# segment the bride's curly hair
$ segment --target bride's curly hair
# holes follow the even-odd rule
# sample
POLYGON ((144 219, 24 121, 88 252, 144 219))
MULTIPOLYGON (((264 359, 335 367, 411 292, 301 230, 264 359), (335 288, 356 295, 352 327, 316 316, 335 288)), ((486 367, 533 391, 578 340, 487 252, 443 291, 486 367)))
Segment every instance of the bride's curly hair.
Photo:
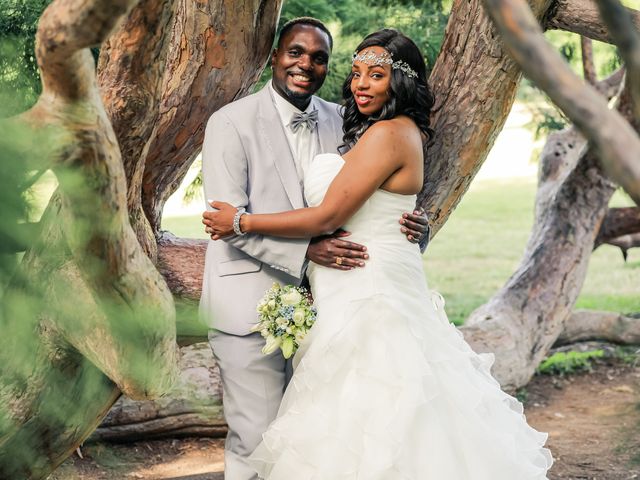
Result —
POLYGON ((349 150, 369 127, 377 121, 390 119, 400 115, 405 115, 411 118, 425 135, 428 143, 433 137, 434 131, 430 127, 430 115, 434 102, 434 97, 427 83, 427 68, 423 57, 415 43, 409 38, 395 29, 383 29, 368 35, 356 48, 357 54, 368 47, 377 46, 382 47, 390 53, 394 61, 400 60, 405 62, 417 73, 417 77, 411 78, 399 69, 392 69, 389 92, 389 98, 380 111, 373 115, 369 116, 360 113, 351 90, 352 72, 346 79, 343 85, 344 110, 343 114, 343 143, 339 148, 342 153, 349 150))

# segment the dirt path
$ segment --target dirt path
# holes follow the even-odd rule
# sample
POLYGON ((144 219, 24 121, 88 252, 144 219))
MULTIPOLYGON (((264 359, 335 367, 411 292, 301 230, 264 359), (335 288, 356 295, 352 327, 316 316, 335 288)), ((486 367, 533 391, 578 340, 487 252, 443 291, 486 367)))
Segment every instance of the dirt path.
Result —
MULTIPOLYGON (((549 432, 549 445, 556 460, 549 476, 550 480, 621 480, 640 479, 640 367, 623 363, 617 360, 602 360, 597 363, 592 373, 574 375, 564 378, 552 376, 536 376, 526 389, 526 412, 528 420, 536 429, 549 432)), ((139 442, 126 445, 96 444, 83 446, 83 460, 74 454, 49 480, 127 480, 131 479, 158 480, 223 480, 223 441, 219 439, 176 439, 139 442)))
POLYGON ((600 361, 592 373, 575 375, 562 379, 557 377, 539 376, 528 386, 527 418, 536 429, 549 432, 548 444, 556 461, 551 471, 550 479, 626 480, 640 478, 640 373, 640 367, 622 364, 617 361, 600 361))

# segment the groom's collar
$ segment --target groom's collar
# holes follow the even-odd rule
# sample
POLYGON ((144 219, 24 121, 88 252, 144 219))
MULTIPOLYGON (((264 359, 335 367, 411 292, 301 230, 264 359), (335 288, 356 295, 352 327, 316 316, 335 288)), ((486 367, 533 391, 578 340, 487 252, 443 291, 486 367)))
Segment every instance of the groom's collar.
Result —
MULTIPOLYGON (((291 119, 294 114, 302 112, 302 111, 288 101, 277 92, 274 88, 270 79, 268 85, 269 90, 276 109, 283 119, 291 119)), ((303 112, 310 112, 316 109, 315 100, 315 96, 312 96, 309 104, 303 112)))

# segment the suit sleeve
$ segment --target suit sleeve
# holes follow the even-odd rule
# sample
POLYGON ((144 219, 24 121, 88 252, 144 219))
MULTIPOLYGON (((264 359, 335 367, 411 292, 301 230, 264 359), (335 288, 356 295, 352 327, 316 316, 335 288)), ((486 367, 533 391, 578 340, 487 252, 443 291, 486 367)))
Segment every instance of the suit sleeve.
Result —
MULTIPOLYGON (((248 160, 238 133, 230 119, 222 112, 216 112, 210 119, 206 128, 202 152, 202 168, 205 199, 217 200, 227 202, 237 207, 245 207, 250 214, 248 191, 249 187, 249 179, 248 160)), ((309 243, 309 239, 287 239, 258 235, 250 235, 238 236, 234 235, 221 240, 252 257, 274 268, 285 272, 297 278, 302 278, 306 264, 306 253, 309 243)), ((211 209, 207 200, 207 210, 211 209)))

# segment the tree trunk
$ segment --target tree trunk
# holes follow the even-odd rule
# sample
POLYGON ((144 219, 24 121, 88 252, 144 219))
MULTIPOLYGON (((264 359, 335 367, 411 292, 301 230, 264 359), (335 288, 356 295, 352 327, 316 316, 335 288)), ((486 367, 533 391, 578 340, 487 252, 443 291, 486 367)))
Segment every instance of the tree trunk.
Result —
MULTIPOLYGON (((534 227, 520 266, 502 289, 483 306, 473 312, 462 331, 477 350, 499 352, 493 372, 504 387, 513 389, 526 383, 563 330, 564 321, 569 317, 585 278, 589 257, 615 185, 606 178, 600 167, 600 152, 608 157, 608 164, 615 163, 613 155, 599 144, 604 136, 597 138, 598 153, 594 150, 585 151, 587 141, 573 128, 551 135, 542 154, 534 227)), ((520 10, 525 8, 512 6, 518 1, 485 0, 511 49, 513 54, 522 65, 529 54, 544 60, 535 68, 555 68, 557 61, 543 48, 541 36, 529 24, 533 25, 520 10)), ((530 73, 573 111, 578 112, 578 105, 584 105, 591 101, 581 96, 573 105, 570 98, 575 98, 575 93, 568 91, 574 81, 545 78, 529 68, 530 73)), ((630 92, 627 88, 619 100, 621 114, 619 123, 632 120, 630 92)), ((587 109, 580 121, 581 127, 590 134, 594 133, 595 125, 587 109)))
POLYGON ((127 200, 132 224, 145 250, 155 259, 157 252, 156 238, 160 231, 162 209, 169 196, 177 189, 199 151, 203 140, 206 122, 212 113, 233 100, 247 94, 260 76, 271 48, 282 0, 209 0, 205 2, 146 0, 140 3, 101 49, 98 73, 102 96, 120 143, 128 184, 127 200))
POLYGON ((586 275, 589 258, 600 223, 606 214, 608 202, 615 189, 614 185, 604 177, 592 152, 584 153, 587 141, 573 128, 551 135, 543 151, 536 204, 535 223, 521 263, 504 287, 485 304, 472 313, 462 330, 475 350, 495 352, 497 359, 492 371, 504 388, 512 390, 527 383, 562 331, 564 320, 570 315, 586 275))
MULTIPOLYGON (((597 5, 594 0, 556 0, 546 16, 545 27, 549 29, 557 29, 572 32, 589 38, 607 43, 613 43, 607 27, 601 20, 597 5)), ((640 28, 640 12, 636 10, 627 9, 631 17, 637 28, 640 28)))
MULTIPOLYGON (((439 230, 460 200, 486 158, 504 124, 513 104, 521 73, 520 68, 507 54, 496 39, 495 30, 484 10, 480 0, 454 0, 442 47, 428 81, 436 96, 436 107, 432 117, 432 125, 436 133, 433 144, 429 147, 425 161, 424 186, 418 200, 429 215, 433 236, 439 230)), ((531 0, 532 7, 538 18, 542 19, 552 2, 548 0, 531 0)))
MULTIPOLYGON (((619 112, 610 109, 606 101, 599 95, 597 90, 586 83, 572 71, 568 65, 545 39, 534 12, 528 6, 526 0, 483 0, 501 36, 502 43, 530 79, 547 94, 554 103, 558 105, 588 139, 597 151, 600 162, 607 174, 623 188, 636 203, 640 205, 640 163, 636 161, 640 156, 640 138, 631 122, 635 119, 640 119, 640 62, 640 38, 625 10, 621 8, 622 14, 628 21, 619 23, 618 15, 603 14, 604 21, 610 26, 611 37, 618 42, 620 52, 627 61, 627 88, 631 97, 630 106, 636 112, 625 119, 619 112)), ((618 0, 597 0, 601 3, 618 0)))
POLYGON ((281 2, 277 0, 246 2, 211 0, 207 2, 143 1, 130 15, 102 50, 100 77, 104 89, 100 92, 89 47, 99 45, 137 2, 133 0, 55 0, 41 17, 37 40, 37 57, 42 71, 43 93, 36 106, 18 120, 41 128, 54 126, 57 142, 50 158, 60 185, 40 223, 41 237, 26 255, 12 290, 3 297, 3 318, 11 319, 0 354, 2 369, 0 401, 0 478, 46 478, 95 428, 122 392, 133 399, 150 399, 166 392, 173 382, 177 368, 175 310, 170 291, 153 263, 162 205, 181 180, 200 145, 208 116, 217 108, 248 91, 267 59, 281 2), (44 300, 25 306, 25 292, 44 300), (30 308, 28 324, 23 311, 30 308), (151 218, 147 222, 142 204, 151 218))
POLYGON ((43 13, 36 38, 36 53, 42 74, 43 93, 35 107, 21 120, 51 127, 56 132, 49 162, 61 186, 43 217, 41 241, 25 255, 23 270, 3 299, 4 318, 12 319, 5 332, 2 365, 0 457, 1 478, 44 478, 89 435, 122 391, 134 398, 149 398, 166 392, 176 375, 175 315, 171 293, 135 237, 128 221, 125 197, 125 181, 116 140, 99 97, 90 46, 99 44, 135 1, 116 1, 56 1, 43 13), (23 303, 27 289, 44 300, 25 315, 23 303), (25 330, 34 336, 25 339, 25 330), (35 355, 24 357, 24 350, 35 355), (21 338, 26 344, 14 344, 21 338))
POLYGON ((91 440, 127 441, 162 437, 195 436, 222 437, 226 434, 226 425, 222 410, 222 389, 218 368, 214 361, 209 343, 200 343, 183 349, 179 367, 184 372, 178 382, 167 395, 154 401, 134 401, 123 396, 118 401, 92 436, 91 440))

